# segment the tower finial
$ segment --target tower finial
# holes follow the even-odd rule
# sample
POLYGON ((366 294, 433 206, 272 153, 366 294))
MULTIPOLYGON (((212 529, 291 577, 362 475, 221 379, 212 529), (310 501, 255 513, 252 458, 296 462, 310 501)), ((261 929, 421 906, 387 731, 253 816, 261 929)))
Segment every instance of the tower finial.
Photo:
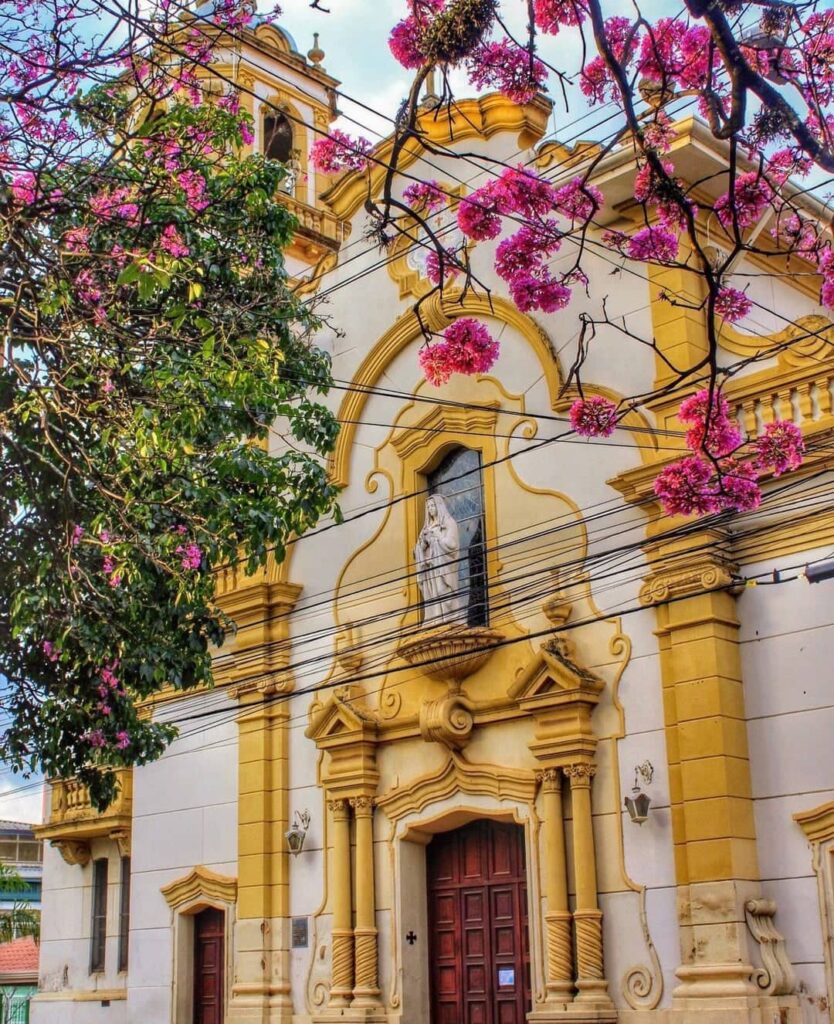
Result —
POLYGON ((321 64, 325 56, 324 52, 319 45, 319 33, 315 32, 313 35, 313 47, 308 51, 307 56, 315 68, 322 70, 321 64))

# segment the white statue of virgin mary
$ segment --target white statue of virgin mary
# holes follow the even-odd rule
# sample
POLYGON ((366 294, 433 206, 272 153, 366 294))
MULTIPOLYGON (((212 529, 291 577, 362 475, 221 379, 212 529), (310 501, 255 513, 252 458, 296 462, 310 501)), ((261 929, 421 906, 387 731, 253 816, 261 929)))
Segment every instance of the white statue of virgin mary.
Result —
POLYGON ((415 549, 418 581, 424 602, 423 625, 438 625, 462 620, 461 600, 459 586, 459 565, 460 545, 458 524, 449 511, 442 496, 437 494, 431 494, 426 502, 425 519, 415 549))

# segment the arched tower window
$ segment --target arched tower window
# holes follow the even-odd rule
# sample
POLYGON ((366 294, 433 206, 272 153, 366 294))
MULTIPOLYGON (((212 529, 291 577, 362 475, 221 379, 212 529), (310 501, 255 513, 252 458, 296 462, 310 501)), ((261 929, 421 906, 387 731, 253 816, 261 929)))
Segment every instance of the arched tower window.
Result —
POLYGON ((264 144, 263 151, 265 156, 283 163, 288 163, 292 157, 293 139, 293 131, 289 120, 284 114, 276 113, 265 116, 263 121, 264 135, 264 144))
POLYGON ((429 492, 443 495, 446 506, 458 525, 460 540, 459 586, 463 605, 467 610, 467 623, 472 626, 488 625, 489 614, 484 495, 480 452, 462 447, 456 447, 447 453, 440 463, 428 476, 429 492))

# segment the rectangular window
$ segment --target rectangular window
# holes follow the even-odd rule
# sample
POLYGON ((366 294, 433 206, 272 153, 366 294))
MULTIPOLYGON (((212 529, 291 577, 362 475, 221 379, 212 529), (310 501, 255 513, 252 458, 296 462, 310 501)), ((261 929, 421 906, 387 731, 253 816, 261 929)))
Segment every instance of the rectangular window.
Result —
POLYGON ((107 910, 108 862, 106 858, 94 860, 93 868, 91 939, 90 962, 90 973, 100 972, 105 969, 106 924, 107 910))
POLYGON ((121 862, 120 895, 119 938, 118 967, 119 971, 127 971, 128 967, 129 934, 130 924, 130 882, 131 878, 130 857, 122 857, 121 862))

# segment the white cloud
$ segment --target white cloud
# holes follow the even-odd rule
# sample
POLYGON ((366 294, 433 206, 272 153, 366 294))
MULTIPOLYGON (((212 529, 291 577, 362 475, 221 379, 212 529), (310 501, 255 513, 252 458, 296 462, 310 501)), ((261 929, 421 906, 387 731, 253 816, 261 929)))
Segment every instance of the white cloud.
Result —
POLYGON ((43 822, 43 779, 39 776, 30 776, 28 779, 7 769, 0 773, 0 819, 12 820, 33 823, 43 822))

